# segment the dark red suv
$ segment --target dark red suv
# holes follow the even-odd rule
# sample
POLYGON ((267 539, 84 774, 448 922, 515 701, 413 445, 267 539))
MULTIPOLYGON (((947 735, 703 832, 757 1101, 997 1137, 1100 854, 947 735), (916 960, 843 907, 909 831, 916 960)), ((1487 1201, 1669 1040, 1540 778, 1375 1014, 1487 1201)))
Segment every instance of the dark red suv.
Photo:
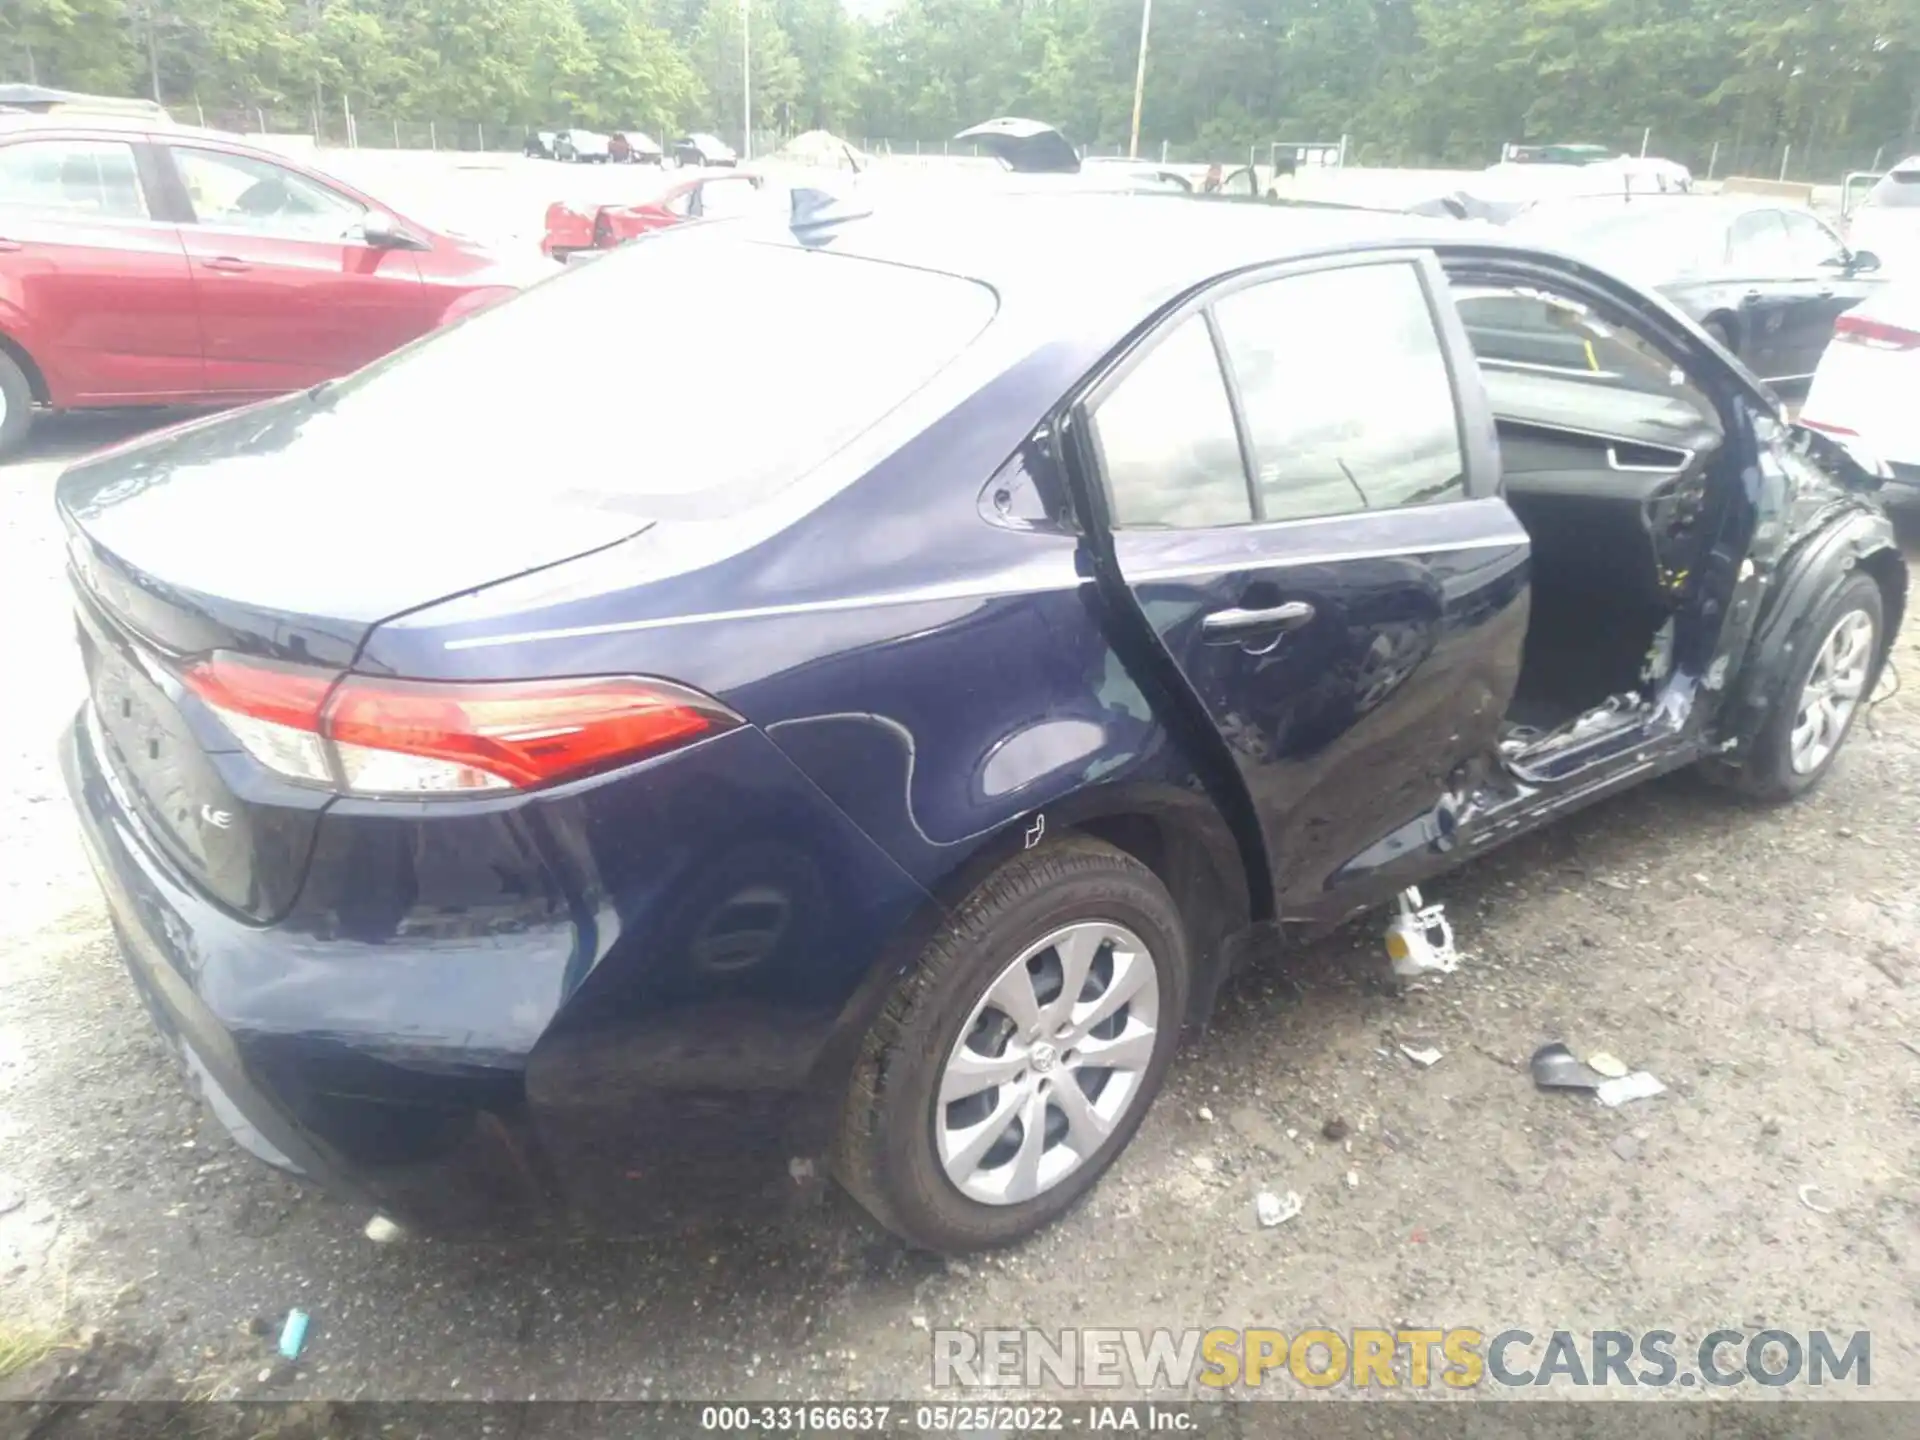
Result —
POLYGON ((231 136, 138 119, 64 114, 0 116, 0 455, 24 440, 35 406, 54 409, 238 403, 306 387, 352 370, 529 282, 550 264, 531 255, 521 264, 488 248, 408 220, 351 187, 231 136))

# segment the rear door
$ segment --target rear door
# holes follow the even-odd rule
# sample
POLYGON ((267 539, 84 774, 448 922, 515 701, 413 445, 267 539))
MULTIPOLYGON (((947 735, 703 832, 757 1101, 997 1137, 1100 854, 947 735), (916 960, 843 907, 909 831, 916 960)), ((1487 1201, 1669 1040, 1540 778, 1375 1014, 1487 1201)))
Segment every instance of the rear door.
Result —
POLYGON ((196 285, 210 388, 230 395, 279 393, 348 373, 432 329, 436 299, 424 285, 413 251, 369 246, 356 233, 368 210, 361 202, 302 173, 261 158, 212 147, 175 143, 166 147, 192 207, 194 223, 181 228, 196 285))
POLYGON ((1403 883, 1451 823, 1443 797, 1471 761, 1492 751, 1516 681, 1525 628, 1526 535, 1498 495, 1491 425, 1456 316, 1436 303, 1439 274, 1428 256, 1403 254, 1281 272, 1221 290, 1173 318, 1090 397, 1085 412, 1120 569, 1139 606, 1228 745, 1262 819, 1279 893, 1291 919, 1342 912, 1403 883))
POLYGON ((43 369, 57 405, 151 402, 194 396, 205 389, 192 279, 180 235, 138 162, 136 144, 122 138, 22 136, 0 145, 0 329, 9 329, 43 369))

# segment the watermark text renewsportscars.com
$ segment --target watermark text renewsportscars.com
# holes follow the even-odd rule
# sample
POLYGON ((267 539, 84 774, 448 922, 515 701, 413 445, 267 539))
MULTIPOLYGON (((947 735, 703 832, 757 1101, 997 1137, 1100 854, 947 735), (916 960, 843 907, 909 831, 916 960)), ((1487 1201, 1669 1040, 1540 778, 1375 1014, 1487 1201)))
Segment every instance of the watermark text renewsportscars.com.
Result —
POLYGON ((938 1330, 932 1333, 932 1378, 935 1388, 1017 1387, 1110 1388, 1139 1392, 1242 1388, 1467 1389, 1486 1386, 1532 1389, 1847 1386, 1871 1385, 1871 1332, 1716 1329, 1694 1339, 1669 1330, 1486 1330, 1471 1328, 1238 1329, 1218 1327, 1178 1331, 1111 1328, 938 1330))

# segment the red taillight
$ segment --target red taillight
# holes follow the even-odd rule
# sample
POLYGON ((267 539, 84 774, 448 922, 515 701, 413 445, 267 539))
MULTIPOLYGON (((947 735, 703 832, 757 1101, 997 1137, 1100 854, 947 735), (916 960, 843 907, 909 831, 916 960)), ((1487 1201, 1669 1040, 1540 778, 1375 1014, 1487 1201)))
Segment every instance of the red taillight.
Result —
MULTIPOLYGON (((474 771, 523 789, 628 763, 739 723, 715 702, 677 686, 626 677, 473 684, 391 681, 356 676, 344 681, 325 711, 324 731, 351 770, 356 749, 440 761, 451 772, 474 771)), ((360 783, 352 788, 385 790, 393 787, 360 783)), ((448 788, 485 788, 456 782, 448 788)))
POLYGON ((634 677, 597 677, 509 682, 448 683, 347 675, 223 654, 198 662, 183 673, 186 684, 215 710, 249 753, 284 775, 368 795, 428 795, 531 788, 627 764, 739 725, 741 718, 709 697, 670 682, 634 677))
POLYGON ((1901 351, 1920 349, 1920 331, 1851 314, 1842 314, 1836 322, 1834 334, 1837 341, 1866 345, 1872 348, 1901 351))
POLYGON ((331 672, 218 653, 189 667, 183 675, 186 684, 207 703, 222 710, 246 715, 258 720, 304 730, 315 730, 324 703, 338 676, 331 672))

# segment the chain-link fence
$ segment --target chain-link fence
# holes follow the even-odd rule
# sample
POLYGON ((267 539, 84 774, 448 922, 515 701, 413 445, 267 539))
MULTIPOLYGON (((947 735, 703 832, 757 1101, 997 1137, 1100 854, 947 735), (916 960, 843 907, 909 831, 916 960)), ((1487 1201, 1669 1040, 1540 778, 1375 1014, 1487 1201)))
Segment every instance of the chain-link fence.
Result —
MULTIPOLYGON (((191 101, 170 106, 176 120, 242 133, 310 136, 324 147, 516 153, 523 149, 529 127, 494 118, 415 118, 358 112, 350 101, 300 109, 287 106, 207 109, 191 101)), ((1825 185, 1836 184, 1850 171, 1882 169, 1920 148, 1920 137, 1885 137, 1877 140, 1808 146, 1735 137, 1702 141, 1666 139, 1655 129, 1627 126, 1616 133, 1584 137, 1616 154, 1655 156, 1685 164, 1700 180, 1744 176, 1825 185)), ((1409 168, 1478 168, 1498 161, 1503 145, 1493 141, 1474 154, 1426 155, 1368 137, 1274 137, 1250 144, 1142 137, 1139 159, 1179 166, 1273 166, 1278 157, 1293 151, 1298 164, 1409 168)), ((989 153, 973 143, 943 138, 909 138, 848 134, 842 138, 865 155, 894 160, 983 160, 989 153)), ((749 154, 759 159, 779 154, 795 136, 788 131, 770 130, 754 134, 749 154)), ((1129 152, 1125 142, 1095 141, 1079 147, 1087 158, 1121 158, 1129 152)), ((540 129, 566 125, 563 117, 540 129)), ((737 131, 722 136, 737 145, 737 131)), ((670 143, 672 134, 655 136, 670 143)))

